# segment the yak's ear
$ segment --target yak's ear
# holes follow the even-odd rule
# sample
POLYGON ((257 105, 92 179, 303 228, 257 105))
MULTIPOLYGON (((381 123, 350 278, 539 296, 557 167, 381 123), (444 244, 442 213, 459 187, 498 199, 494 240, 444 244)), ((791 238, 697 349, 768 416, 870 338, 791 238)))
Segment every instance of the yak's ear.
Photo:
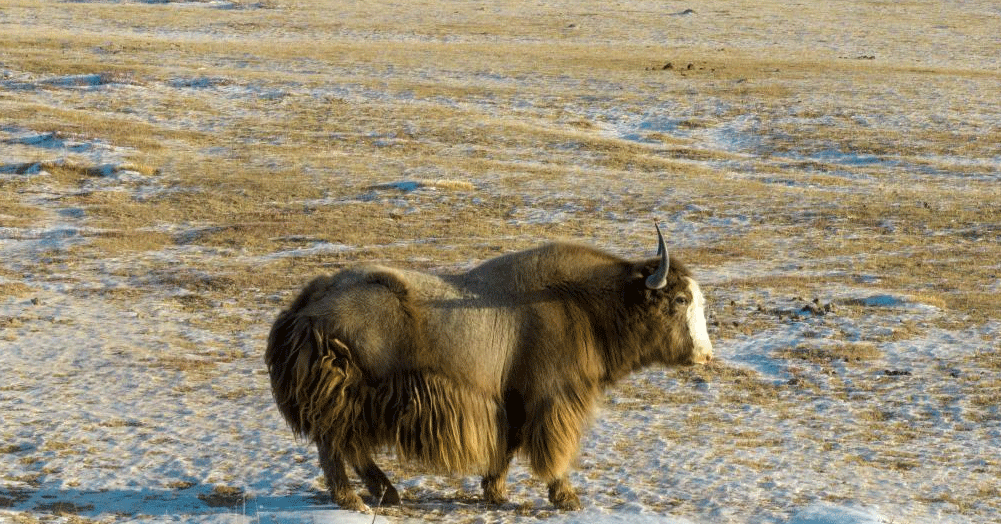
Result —
POLYGON ((659 263, 659 259, 650 259, 643 261, 634 263, 629 271, 629 275, 627 289, 627 293, 630 301, 636 301, 641 303, 645 303, 659 294, 657 290, 652 290, 648 287, 647 283, 651 276, 657 271, 659 263))
POLYGON ((647 281, 657 273, 661 262, 659 258, 651 258, 633 264, 630 273, 630 280, 634 279, 638 279, 638 284, 642 287, 646 287, 647 281))

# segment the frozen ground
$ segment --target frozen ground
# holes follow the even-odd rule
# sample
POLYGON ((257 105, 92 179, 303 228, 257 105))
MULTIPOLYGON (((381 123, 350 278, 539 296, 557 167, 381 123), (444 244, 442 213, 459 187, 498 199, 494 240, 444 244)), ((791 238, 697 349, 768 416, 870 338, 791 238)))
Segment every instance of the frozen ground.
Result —
POLYGON ((718 364, 706 369, 651 369, 614 387, 583 446, 574 479, 587 509, 575 514, 552 511, 542 487, 517 460, 509 477, 512 503, 498 508, 481 503, 477 478, 431 476, 380 457, 403 496, 403 507, 381 509, 377 522, 727 523, 854 524, 998 522, 1001 518, 1001 321, 1001 105, 1001 11, 992 2, 801 2, 796 9, 774 2, 545 2, 529 5, 500 2, 190 2, 9 0, 0 14, 0 522, 372 522, 372 516, 343 512, 328 501, 312 449, 293 439, 271 402, 262 356, 265 334, 278 311, 311 275, 363 259, 448 271, 551 238, 583 240, 634 257, 652 255, 651 223, 657 220, 708 291, 718 364))

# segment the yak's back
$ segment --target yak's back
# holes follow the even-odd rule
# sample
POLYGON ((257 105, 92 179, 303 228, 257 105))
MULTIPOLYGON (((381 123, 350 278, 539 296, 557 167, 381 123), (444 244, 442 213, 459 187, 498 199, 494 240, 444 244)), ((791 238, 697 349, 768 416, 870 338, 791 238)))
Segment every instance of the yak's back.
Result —
POLYGON ((622 259, 588 246, 563 243, 555 243, 494 258, 465 273, 450 275, 439 275, 375 265, 367 265, 346 269, 330 277, 321 294, 303 308, 310 317, 322 320, 327 333, 340 338, 354 351, 360 367, 371 377, 381 377, 407 369, 435 369, 482 389, 497 391, 521 351, 525 351, 528 332, 536 327, 540 308, 554 308, 553 301, 562 299, 558 291, 561 287, 585 286, 596 292, 614 285, 626 264, 622 259))
POLYGON ((526 294, 541 291, 563 282, 573 282, 585 285, 602 278, 611 279, 619 275, 627 262, 616 256, 590 246, 570 243, 552 243, 528 250, 512 253, 489 260, 462 276, 464 286, 482 291, 489 289, 500 295, 526 294))
POLYGON ((321 296, 303 309, 309 316, 323 320, 326 333, 343 340, 354 352, 360 368, 373 380, 396 373, 424 369, 441 372, 475 387, 493 392, 499 389, 501 379, 518 336, 518 319, 516 313, 498 301, 492 293, 462 286, 455 278, 376 265, 366 265, 343 270, 331 277, 321 296))

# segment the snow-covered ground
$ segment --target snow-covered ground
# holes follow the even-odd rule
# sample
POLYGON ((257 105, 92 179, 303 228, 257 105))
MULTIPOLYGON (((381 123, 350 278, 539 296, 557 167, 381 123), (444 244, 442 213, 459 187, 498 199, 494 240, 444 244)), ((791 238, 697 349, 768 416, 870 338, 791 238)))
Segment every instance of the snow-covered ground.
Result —
POLYGON ((67 522, 367 523, 373 516, 340 511, 327 497, 312 448, 294 440, 273 405, 261 353, 274 316, 310 275, 356 261, 373 260, 442 271, 465 268, 491 256, 557 237, 586 241, 631 257, 652 256, 651 224, 656 219, 707 290, 718 364, 707 368, 645 370, 609 391, 572 476, 586 509, 560 514, 547 503, 545 489, 517 459, 509 477, 511 503, 498 507, 482 504, 477 477, 438 477, 378 458, 404 497, 403 507, 379 509, 375 522, 919 524, 1001 521, 1001 306, 1001 205, 1001 72, 1001 11, 991 2, 880 4, 810 0, 793 9, 775 2, 580 2, 496 3, 98 1, 12 0, 0 12, 0 206, 0 523, 67 522))

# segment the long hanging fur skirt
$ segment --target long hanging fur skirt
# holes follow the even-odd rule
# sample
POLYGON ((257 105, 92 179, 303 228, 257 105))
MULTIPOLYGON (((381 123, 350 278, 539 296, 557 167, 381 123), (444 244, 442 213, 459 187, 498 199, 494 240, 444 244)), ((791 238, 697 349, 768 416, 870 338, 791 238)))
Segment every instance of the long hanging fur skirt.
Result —
POLYGON ((272 331, 266 355, 275 400, 286 421, 297 435, 326 443, 352 464, 361 464, 366 456, 381 448, 392 448, 405 461, 418 463, 437 472, 483 472, 503 458, 507 424, 500 398, 474 389, 446 375, 430 370, 407 370, 376 380, 367 380, 352 358, 351 349, 338 339, 325 336, 305 318, 290 315, 279 319, 272 331))

